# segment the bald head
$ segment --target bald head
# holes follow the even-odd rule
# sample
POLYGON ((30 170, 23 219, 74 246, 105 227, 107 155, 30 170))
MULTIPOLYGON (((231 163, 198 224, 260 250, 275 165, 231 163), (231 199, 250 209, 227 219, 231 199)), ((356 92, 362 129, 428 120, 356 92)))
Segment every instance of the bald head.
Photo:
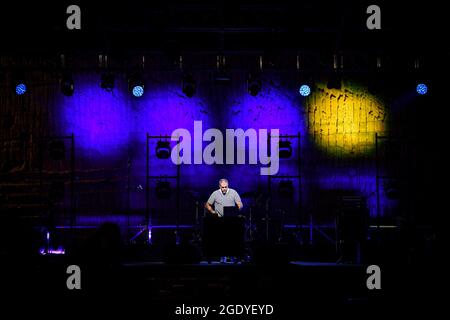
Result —
POLYGON ((223 194, 227 193, 228 189, 228 180, 226 179, 220 179, 219 182, 219 187, 220 189, 223 194))

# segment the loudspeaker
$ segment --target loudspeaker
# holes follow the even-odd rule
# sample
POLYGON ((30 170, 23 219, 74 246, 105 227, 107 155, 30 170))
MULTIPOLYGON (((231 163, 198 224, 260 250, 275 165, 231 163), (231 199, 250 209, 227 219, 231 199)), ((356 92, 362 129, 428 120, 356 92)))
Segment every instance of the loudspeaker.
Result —
POLYGON ((340 255, 339 262, 356 263, 361 263, 361 247, 364 241, 367 239, 369 211, 365 205, 365 201, 362 197, 354 196, 349 197, 343 197, 340 208, 338 212, 336 221, 337 235, 337 239, 338 245, 337 250, 340 255))

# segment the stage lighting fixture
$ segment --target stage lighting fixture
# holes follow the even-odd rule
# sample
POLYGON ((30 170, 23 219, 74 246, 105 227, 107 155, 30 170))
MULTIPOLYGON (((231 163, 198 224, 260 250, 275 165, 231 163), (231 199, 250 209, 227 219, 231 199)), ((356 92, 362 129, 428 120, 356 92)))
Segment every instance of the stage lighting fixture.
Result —
POLYGON ((145 86, 141 76, 142 75, 136 74, 129 78, 129 84, 128 82, 130 92, 131 92, 134 97, 142 97, 144 93, 144 90, 145 86))
POLYGON ((183 84, 182 91, 186 96, 190 98, 193 97, 196 91, 196 83, 192 75, 190 74, 185 74, 183 77, 183 84))
POLYGON ((15 87, 15 91, 17 95, 21 95, 25 94, 27 90, 27 86, 23 83, 17 83, 15 87))
POLYGON ((310 95, 311 91, 311 89, 309 85, 305 84, 304 84, 300 86, 299 91, 300 95, 306 97, 310 95))
POLYGON ((297 78, 298 89, 298 93, 303 97, 307 97, 308 96, 312 93, 315 83, 314 76, 310 73, 303 70, 302 71, 298 71, 297 78))
POLYGON ((327 84, 327 88, 330 89, 336 89, 340 90, 341 88, 341 74, 337 72, 334 72, 330 74, 329 79, 327 84))
POLYGON ((250 74, 247 80, 247 88, 250 95, 254 96, 258 95, 261 90, 262 86, 262 82, 259 76, 254 74, 250 74))
POLYGON ((279 143, 279 158, 282 159, 286 159, 291 157, 292 155, 292 146, 290 141, 288 140, 280 140, 279 143))
POLYGON ((428 92, 428 88, 426 84, 422 83, 419 83, 416 88, 417 93, 420 95, 424 95, 428 92))
POLYGON ((161 140, 157 142, 156 151, 156 155, 158 159, 167 159, 170 157, 171 149, 170 143, 169 141, 165 141, 161 140))
POLYGON ((132 92, 133 96, 137 97, 141 97, 144 93, 144 86, 142 85, 138 85, 133 87, 132 92))
POLYGON ((63 160, 65 157, 65 145, 64 141, 60 140, 53 140, 51 141, 50 141, 48 149, 49 149, 49 155, 52 160, 63 160))
POLYGON ((26 93, 28 89, 25 81, 25 77, 23 73, 24 72, 15 72, 12 77, 13 77, 13 84, 15 89, 15 93, 18 95, 22 95, 26 93))
POLYGON ((229 74, 228 74, 224 71, 219 71, 215 76, 215 78, 214 79, 216 84, 221 85, 229 85, 231 82, 231 78, 229 74))
POLYGON ((278 187, 278 193, 281 199, 282 198, 286 198, 284 199, 291 198, 292 198, 294 194, 294 188, 293 184, 291 180, 281 180, 278 187))
POLYGON ((101 80, 100 84, 101 88, 106 90, 107 91, 111 91, 114 89, 115 85, 115 77, 113 73, 109 72, 103 72, 101 76, 101 80))
POLYGON ((172 190, 171 189, 170 182, 168 181, 158 181, 156 185, 156 190, 155 188, 157 198, 160 199, 166 199, 170 198, 172 190))
POLYGON ((69 74, 64 74, 60 80, 60 89, 62 93, 66 96, 72 96, 74 92, 74 82, 72 76, 69 74))
POLYGON ((376 74, 377 75, 373 75, 369 81, 368 86, 368 90, 371 94, 376 95, 383 91, 381 90, 386 87, 386 83, 385 82, 380 75, 376 74))
POLYGON ((400 182, 397 180, 392 179, 384 181, 383 185, 385 194, 388 199, 395 200, 399 199, 401 196, 401 189, 400 182))

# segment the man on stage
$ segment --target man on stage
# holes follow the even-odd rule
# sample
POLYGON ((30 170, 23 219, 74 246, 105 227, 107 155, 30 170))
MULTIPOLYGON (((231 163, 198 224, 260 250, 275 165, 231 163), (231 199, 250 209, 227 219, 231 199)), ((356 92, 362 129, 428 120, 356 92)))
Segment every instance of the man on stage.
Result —
POLYGON ((224 217, 224 207, 232 207, 237 205, 239 210, 241 210, 243 206, 241 199, 239 195, 235 190, 228 187, 228 179, 219 179, 219 189, 213 192, 204 207, 214 216, 224 217))
POLYGON ((213 219, 219 217, 224 217, 224 208, 233 208, 238 207, 238 210, 242 209, 243 205, 239 195, 234 189, 228 188, 228 179, 219 179, 219 189, 213 192, 204 206, 213 217, 205 217, 206 221, 204 236, 204 248, 207 256, 220 255, 222 263, 230 262, 239 263, 243 252, 244 238, 244 226, 242 217, 227 217, 223 219, 213 219))

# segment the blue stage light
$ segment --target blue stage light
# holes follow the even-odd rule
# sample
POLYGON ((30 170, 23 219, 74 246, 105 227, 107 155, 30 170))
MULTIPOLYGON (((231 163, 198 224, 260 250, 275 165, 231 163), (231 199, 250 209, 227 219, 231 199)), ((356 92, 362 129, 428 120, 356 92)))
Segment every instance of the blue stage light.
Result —
POLYGON ((183 84, 182 91, 186 96, 190 98, 193 97, 196 91, 196 83, 192 75, 190 74, 185 74, 183 77, 183 84))
POLYGON ((132 92, 133 96, 137 97, 141 97, 144 93, 144 87, 141 85, 137 85, 132 88, 132 92))
POLYGON ((305 85, 303 85, 299 88, 299 92, 301 96, 305 96, 303 97, 309 96, 310 92, 311 94, 311 90, 309 86, 310 85, 303 84, 305 85))
POLYGON ((428 89, 427 85, 423 83, 419 83, 416 88, 417 93, 421 95, 425 95, 427 93, 428 89))
POLYGON ((128 87, 129 91, 134 97, 138 98, 143 96, 144 92, 145 84, 142 78, 142 76, 140 72, 136 72, 136 73, 131 74, 128 79, 128 87))
POLYGON ((258 74, 250 74, 247 81, 248 90, 249 94, 253 96, 257 96, 260 92, 262 88, 262 81, 258 74))
POLYGON ((101 76, 101 79, 100 84, 101 88, 106 90, 106 91, 110 92, 114 89, 115 85, 115 77, 113 73, 111 72, 103 72, 101 76))
POLYGON ((74 82, 72 76, 68 73, 66 74, 64 74, 60 80, 60 89, 62 93, 66 96, 72 96, 74 92, 74 82))
POLYGON ((23 83, 20 83, 16 85, 15 91, 17 95, 21 95, 25 94, 27 90, 27 86, 23 83))

